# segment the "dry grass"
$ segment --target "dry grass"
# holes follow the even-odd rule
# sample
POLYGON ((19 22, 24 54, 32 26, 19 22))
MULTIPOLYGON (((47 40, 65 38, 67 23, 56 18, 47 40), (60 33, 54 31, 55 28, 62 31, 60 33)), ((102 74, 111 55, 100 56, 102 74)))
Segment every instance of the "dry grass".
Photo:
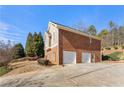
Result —
POLYGON ((9 68, 12 69, 9 73, 8 73, 3 76, 14 75, 25 73, 34 71, 41 70, 45 69, 47 67, 42 66, 37 63, 37 61, 24 61, 22 62, 17 62, 11 63, 9 64, 9 68))
POLYGON ((117 49, 112 48, 111 50, 105 50, 107 49, 102 50, 102 54, 106 55, 109 54, 113 53, 114 52, 124 52, 124 49, 121 48, 117 49))

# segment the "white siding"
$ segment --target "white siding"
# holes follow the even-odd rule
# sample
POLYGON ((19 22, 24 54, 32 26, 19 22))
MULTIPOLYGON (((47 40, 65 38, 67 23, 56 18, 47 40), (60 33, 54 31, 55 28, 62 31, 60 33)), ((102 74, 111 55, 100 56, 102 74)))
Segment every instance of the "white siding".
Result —
POLYGON ((58 28, 57 29, 56 25, 54 25, 51 23, 49 23, 48 28, 48 32, 45 32, 44 40, 45 42, 45 50, 49 49, 47 48, 52 48, 56 46, 58 46, 59 39, 58 41, 59 36, 57 35, 59 35, 58 28), (50 34, 51 36, 51 43, 49 47, 49 41, 50 43, 49 39, 50 41, 49 36, 50 34))
POLYGON ((52 37, 51 43, 51 47, 57 45, 58 45, 58 28, 57 28, 53 25, 51 24, 49 28, 49 33, 51 33, 52 37))
POLYGON ((49 33, 45 32, 45 40, 44 38, 45 44, 45 48, 48 48, 49 44, 49 39, 48 34, 49 33))

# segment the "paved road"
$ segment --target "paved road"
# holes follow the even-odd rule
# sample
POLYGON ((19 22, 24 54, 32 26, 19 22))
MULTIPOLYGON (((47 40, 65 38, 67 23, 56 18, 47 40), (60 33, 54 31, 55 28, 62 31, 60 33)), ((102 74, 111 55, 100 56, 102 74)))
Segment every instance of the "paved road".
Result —
POLYGON ((67 65, 63 67, 60 66, 56 67, 52 67, 48 69, 46 69, 42 71, 36 71, 28 73, 16 75, 14 75, 3 77, 0 78, 0 86, 4 86, 15 87, 13 86, 21 87, 25 86, 40 87, 47 87, 45 86, 52 87, 67 87, 72 86, 76 87, 81 86, 94 86, 92 87, 101 86, 124 86, 124 63, 113 63, 109 64, 103 63, 93 63, 91 64, 81 64, 71 65, 67 65))

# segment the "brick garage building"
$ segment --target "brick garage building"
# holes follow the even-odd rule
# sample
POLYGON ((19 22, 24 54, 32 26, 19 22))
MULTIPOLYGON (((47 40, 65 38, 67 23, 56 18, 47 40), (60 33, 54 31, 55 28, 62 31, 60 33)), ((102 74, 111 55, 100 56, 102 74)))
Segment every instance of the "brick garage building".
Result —
POLYGON ((101 40, 100 40, 93 36, 87 34, 75 29, 56 23, 52 22, 49 22, 48 26, 48 30, 49 31, 45 32, 44 41, 45 39, 45 58, 49 60, 54 64, 70 64, 83 63, 87 63, 100 62, 101 60, 101 40))

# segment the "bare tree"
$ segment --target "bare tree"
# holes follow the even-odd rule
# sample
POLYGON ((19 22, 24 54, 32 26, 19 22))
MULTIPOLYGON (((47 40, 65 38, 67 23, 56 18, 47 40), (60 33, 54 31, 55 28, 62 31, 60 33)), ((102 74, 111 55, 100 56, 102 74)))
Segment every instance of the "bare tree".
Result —
POLYGON ((78 22, 71 27, 81 31, 85 33, 87 33, 87 29, 83 23, 84 22, 80 21, 78 22))
POLYGON ((101 38, 102 42, 102 47, 116 46, 120 46, 124 45, 124 26, 121 26, 119 27, 116 25, 111 21, 109 24, 110 28, 108 31, 108 33, 106 35, 102 32, 106 32, 108 30, 106 28, 106 31, 104 30, 103 30, 97 35, 101 38))
POLYGON ((12 60, 12 46, 10 41, 9 40, 6 44, 4 41, 0 41, 0 66, 4 66, 7 65, 8 62, 12 60))

